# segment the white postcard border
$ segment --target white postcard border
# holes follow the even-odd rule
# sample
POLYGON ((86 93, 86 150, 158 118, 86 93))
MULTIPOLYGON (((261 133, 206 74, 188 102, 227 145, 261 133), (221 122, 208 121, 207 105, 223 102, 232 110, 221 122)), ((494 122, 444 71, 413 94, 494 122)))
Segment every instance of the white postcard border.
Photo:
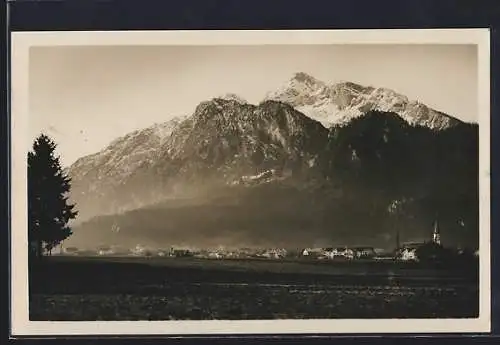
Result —
POLYGON ((14 32, 11 36, 11 176, 11 313, 12 336, 73 335, 146 335, 153 334, 170 335, 219 334, 321 334, 354 333, 361 334, 384 333, 477 333, 490 331, 491 302, 490 289, 490 65, 489 29, 451 29, 441 30, 428 29, 424 30, 333 30, 271 31, 150 31, 14 32), (475 319, 442 319, 306 320, 197 321, 112 321, 72 322, 30 321, 28 316, 27 231, 27 182, 26 154, 29 149, 26 138, 29 118, 29 49, 34 46, 99 46, 119 45, 136 46, 159 45, 264 45, 348 44, 473 44, 478 46, 478 73, 480 161, 480 317, 475 319))

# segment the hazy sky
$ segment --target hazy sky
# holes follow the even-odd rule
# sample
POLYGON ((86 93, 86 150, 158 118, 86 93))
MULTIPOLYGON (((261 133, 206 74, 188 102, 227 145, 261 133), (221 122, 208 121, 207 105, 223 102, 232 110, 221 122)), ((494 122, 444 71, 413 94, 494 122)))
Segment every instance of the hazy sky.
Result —
POLYGON ((191 114, 199 102, 228 93, 236 93, 252 103, 259 103, 266 93, 286 82, 296 72, 303 71, 325 82, 348 81, 379 87, 387 87, 465 121, 477 121, 477 51, 474 45, 372 45, 262 46, 194 46, 48 47, 30 48, 30 141, 43 131, 50 135, 56 140, 63 164, 71 164, 79 157, 99 151, 115 138, 133 130, 168 120, 173 116, 191 114))

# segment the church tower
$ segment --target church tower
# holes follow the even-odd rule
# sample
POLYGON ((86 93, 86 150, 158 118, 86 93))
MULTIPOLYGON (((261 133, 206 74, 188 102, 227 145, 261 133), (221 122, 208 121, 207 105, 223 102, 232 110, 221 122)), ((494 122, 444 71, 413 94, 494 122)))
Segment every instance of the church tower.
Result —
POLYGON ((441 240, 440 237, 438 221, 436 220, 434 224, 433 236, 432 237, 432 242, 439 245, 441 244, 441 240))

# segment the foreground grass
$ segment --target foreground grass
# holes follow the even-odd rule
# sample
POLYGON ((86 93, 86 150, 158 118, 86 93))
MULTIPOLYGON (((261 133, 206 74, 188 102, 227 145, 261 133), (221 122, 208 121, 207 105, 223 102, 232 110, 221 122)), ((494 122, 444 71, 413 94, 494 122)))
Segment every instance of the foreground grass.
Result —
POLYGON ((35 320, 113 320, 238 319, 315 318, 419 318, 442 317, 476 317, 478 313, 478 290, 477 277, 473 271, 455 270, 440 270, 429 268, 381 263, 356 263, 322 264, 308 262, 236 261, 221 261, 186 259, 97 258, 53 258, 49 263, 33 271, 30 301, 30 319, 35 320))

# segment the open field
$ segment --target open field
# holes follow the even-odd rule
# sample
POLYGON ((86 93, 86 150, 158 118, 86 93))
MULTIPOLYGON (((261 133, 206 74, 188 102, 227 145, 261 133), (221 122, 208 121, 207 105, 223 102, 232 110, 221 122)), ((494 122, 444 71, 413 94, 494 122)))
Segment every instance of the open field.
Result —
POLYGON ((209 260, 186 258, 104 258, 54 257, 47 264, 34 268, 31 278, 30 315, 32 320, 152 320, 187 319, 264 319, 287 318, 421 318, 444 317, 476 317, 478 313, 478 287, 477 272, 474 268, 464 269, 440 269, 388 262, 290 262, 254 260, 209 260))

